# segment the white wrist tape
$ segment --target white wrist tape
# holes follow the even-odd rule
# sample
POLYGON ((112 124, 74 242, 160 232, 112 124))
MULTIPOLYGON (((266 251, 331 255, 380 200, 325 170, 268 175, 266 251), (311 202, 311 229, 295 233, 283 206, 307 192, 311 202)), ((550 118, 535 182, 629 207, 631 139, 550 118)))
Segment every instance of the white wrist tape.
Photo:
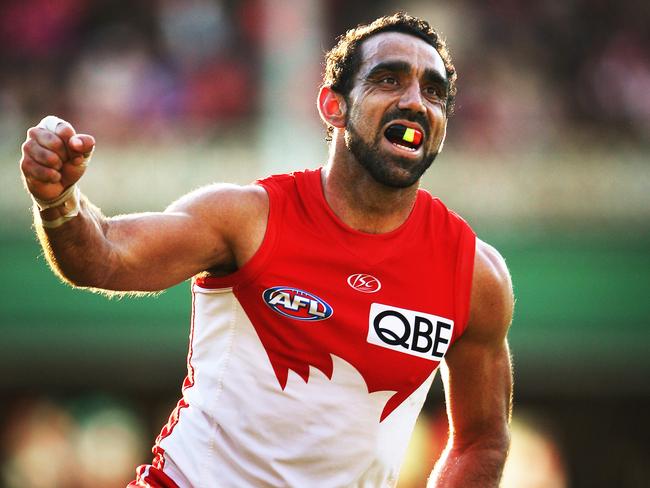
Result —
POLYGON ((73 207, 66 213, 57 219, 51 220, 44 220, 41 216, 41 223, 44 228, 57 228, 78 215, 80 211, 80 192, 77 185, 72 185, 56 199, 51 201, 43 201, 32 197, 41 211, 50 208, 62 205, 68 201, 72 196, 73 202, 73 207))
POLYGON ((56 128, 59 123, 63 123, 65 121, 57 117, 52 115, 48 115, 41 120, 37 126, 48 130, 55 133, 56 128))
POLYGON ((76 184, 72 185, 63 192, 62 192, 60 196, 53 200, 42 200, 32 196, 33 200, 41 211, 46 209, 55 207, 60 205, 64 203, 68 198, 74 194, 78 203, 79 192, 78 188, 76 184))
POLYGON ((69 213, 56 219, 49 221, 41 219, 41 223, 42 227, 47 228, 55 228, 59 227, 65 223, 78 215, 78 208, 77 210, 69 213))

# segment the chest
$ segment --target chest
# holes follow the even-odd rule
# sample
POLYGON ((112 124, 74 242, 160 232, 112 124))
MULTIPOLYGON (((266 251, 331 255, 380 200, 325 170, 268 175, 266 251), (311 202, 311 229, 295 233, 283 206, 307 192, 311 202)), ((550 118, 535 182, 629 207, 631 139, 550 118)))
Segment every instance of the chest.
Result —
POLYGON ((438 366, 453 341, 454 323, 454 265, 447 259, 441 259, 442 250, 438 250, 433 239, 407 239, 402 241, 357 243, 354 247, 332 237, 294 228, 292 232, 281 232, 272 252, 273 257, 256 278, 236 291, 268 355, 281 387, 285 388, 288 372, 293 371, 309 382, 310 367, 315 367, 331 378, 333 365, 332 356, 342 359, 357 369, 365 381, 368 392, 388 390, 396 392, 395 405, 387 407, 386 415, 425 381, 438 366))

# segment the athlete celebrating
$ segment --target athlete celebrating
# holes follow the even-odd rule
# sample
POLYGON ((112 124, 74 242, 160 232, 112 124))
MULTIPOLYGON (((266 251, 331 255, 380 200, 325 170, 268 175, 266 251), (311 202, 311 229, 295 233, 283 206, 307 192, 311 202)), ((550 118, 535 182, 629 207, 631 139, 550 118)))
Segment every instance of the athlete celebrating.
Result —
POLYGON ((70 124, 50 115, 29 131, 20 163, 26 186, 35 201, 35 224, 53 270, 75 286, 114 291, 156 291, 192 278, 193 304, 188 371, 181 399, 155 443, 153 464, 139 467, 131 486, 177 487, 367 487, 394 486, 409 437, 438 367, 442 365, 450 428, 449 442, 430 479, 431 487, 497 487, 508 449, 512 378, 506 335, 513 309, 512 287, 506 265, 497 251, 477 238, 465 222, 419 186, 420 178, 441 150, 455 94, 455 71, 443 41, 427 22, 401 13, 350 30, 328 54, 324 82, 318 96, 318 107, 331 139, 328 162, 321 169, 270 177, 248 186, 212 185, 186 195, 162 212, 106 218, 77 188, 95 144, 92 135, 77 134, 70 124))

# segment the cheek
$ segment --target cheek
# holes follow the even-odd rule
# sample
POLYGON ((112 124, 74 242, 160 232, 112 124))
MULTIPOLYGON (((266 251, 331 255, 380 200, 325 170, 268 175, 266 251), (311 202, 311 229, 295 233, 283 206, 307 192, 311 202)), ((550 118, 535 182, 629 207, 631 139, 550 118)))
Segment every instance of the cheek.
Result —
POLYGON ((430 119, 432 122, 432 140, 437 141, 445 136, 446 126, 446 119, 444 110, 436 107, 430 113, 430 119))
POLYGON ((353 126, 355 130, 359 133, 365 132, 367 128, 368 124, 368 118, 366 113, 362 112, 356 105, 348 112, 347 123, 353 126))
POLYGON ((363 94, 354 98, 350 97, 350 102, 348 105, 350 120, 354 120, 357 124, 364 123, 366 126, 373 119, 377 118, 380 112, 380 109, 376 97, 371 96, 367 93, 363 93, 363 94))

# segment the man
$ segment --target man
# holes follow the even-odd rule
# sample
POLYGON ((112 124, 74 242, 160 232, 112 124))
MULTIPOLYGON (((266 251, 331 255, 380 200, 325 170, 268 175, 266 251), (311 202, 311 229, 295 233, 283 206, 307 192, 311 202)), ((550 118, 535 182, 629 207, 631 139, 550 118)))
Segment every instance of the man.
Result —
POLYGON ((328 55, 325 77, 317 105, 331 137, 328 163, 321 169, 271 177, 248 186, 212 185, 185 196, 162 212, 106 218, 76 189, 95 143, 91 135, 77 134, 69 123, 50 117, 28 132, 21 163, 26 186, 36 202, 35 222, 54 271, 76 286, 119 291, 151 291, 164 289, 192 277, 193 305, 188 372, 180 402, 155 442, 153 465, 141 466, 133 486, 305 487, 394 486, 408 440, 438 366, 442 364, 450 427, 449 444, 431 476, 430 487, 497 487, 507 452, 512 380, 506 334, 512 317, 513 299, 509 274, 498 251, 477 239, 467 224, 417 185, 442 146, 455 91, 455 71, 443 42, 426 22, 400 13, 348 32, 328 55))

